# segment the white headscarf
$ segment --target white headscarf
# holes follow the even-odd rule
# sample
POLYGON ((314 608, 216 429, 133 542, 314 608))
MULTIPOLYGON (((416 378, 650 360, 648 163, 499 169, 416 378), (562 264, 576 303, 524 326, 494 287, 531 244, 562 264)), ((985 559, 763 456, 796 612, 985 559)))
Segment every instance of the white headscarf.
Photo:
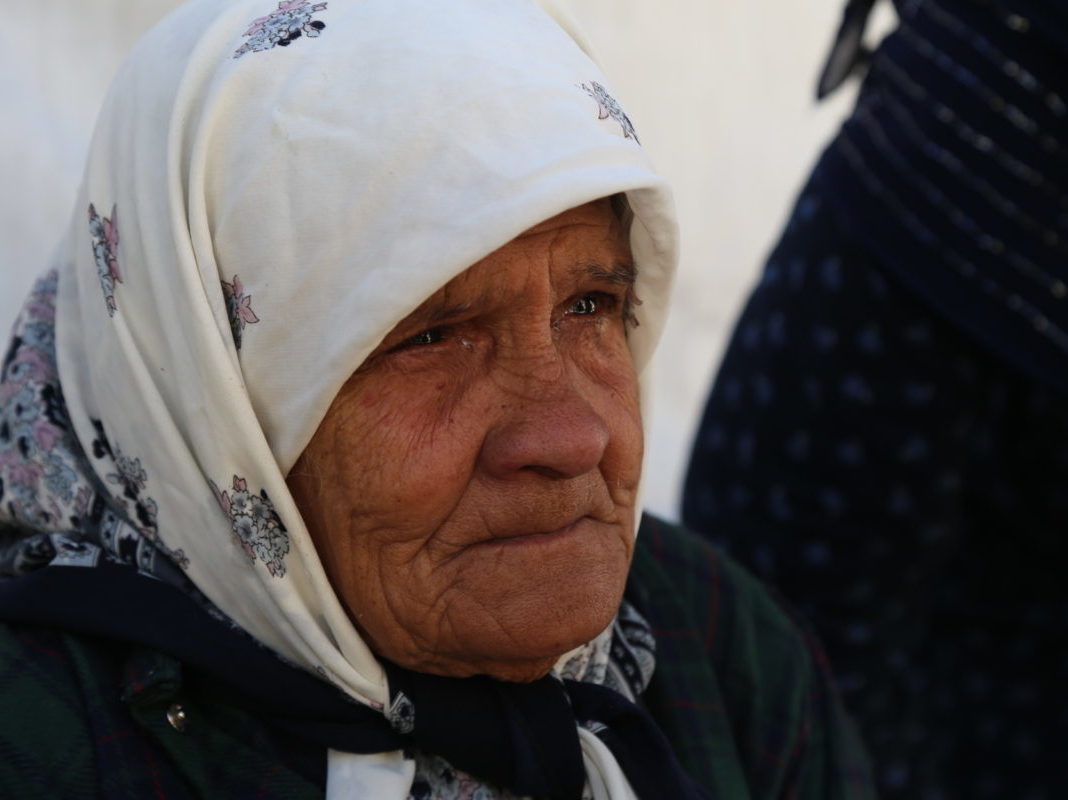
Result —
MULTIPOLYGON (((634 217, 629 234, 638 270, 638 322, 629 342, 640 375, 660 333, 676 253, 676 229, 669 191, 646 157, 629 120, 611 96, 608 81, 571 37, 528 0, 193 0, 148 34, 119 73, 101 113, 60 270, 56 336, 59 371, 73 425, 83 445, 105 434, 121 473, 98 477, 137 489, 139 514, 129 521, 175 559, 207 598, 253 636, 293 663, 325 677, 360 702, 382 709, 389 699, 384 673, 334 594, 284 480, 341 386, 393 326, 447 281, 536 223, 591 200, 624 192, 634 217)), ((332 756, 328 797, 350 796, 359 784, 373 797, 404 797, 412 772, 400 756, 332 756)), ((604 745, 583 736, 590 778, 597 796, 620 796, 625 781, 604 745)))

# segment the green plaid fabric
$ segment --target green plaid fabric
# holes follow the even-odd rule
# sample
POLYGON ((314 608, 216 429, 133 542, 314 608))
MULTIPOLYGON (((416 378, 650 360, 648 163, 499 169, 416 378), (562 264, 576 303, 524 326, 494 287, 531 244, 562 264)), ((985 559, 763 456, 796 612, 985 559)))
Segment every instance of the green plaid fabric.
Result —
MULTIPOLYGON (((0 796, 14 798, 207 798, 322 799, 325 785, 325 751, 280 735, 265 719, 233 706, 218 688, 193 678, 170 656, 130 644, 36 628, 0 626, 0 796), (171 722, 180 705, 185 721, 180 730, 171 722)), ((632 594, 654 627, 658 649, 657 670, 644 701, 675 747, 682 763, 714 798, 726 800, 872 798, 864 757, 830 687, 819 651, 758 583, 708 544, 680 529, 648 518, 643 523, 631 581, 632 594)))

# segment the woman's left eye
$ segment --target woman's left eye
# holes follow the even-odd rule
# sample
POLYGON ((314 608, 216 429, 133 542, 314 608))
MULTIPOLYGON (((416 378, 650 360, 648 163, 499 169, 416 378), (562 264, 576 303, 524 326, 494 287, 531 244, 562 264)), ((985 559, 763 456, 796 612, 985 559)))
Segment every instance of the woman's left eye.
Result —
POLYGON ((437 328, 432 328, 422 331, 415 335, 410 337, 397 345, 391 349, 396 350, 433 345, 443 341, 446 337, 446 332, 444 328, 439 327, 437 328))
POLYGON ((613 299, 611 296, 599 293, 589 293, 576 298, 572 303, 568 311, 569 314, 579 316, 590 316, 609 309, 613 299))

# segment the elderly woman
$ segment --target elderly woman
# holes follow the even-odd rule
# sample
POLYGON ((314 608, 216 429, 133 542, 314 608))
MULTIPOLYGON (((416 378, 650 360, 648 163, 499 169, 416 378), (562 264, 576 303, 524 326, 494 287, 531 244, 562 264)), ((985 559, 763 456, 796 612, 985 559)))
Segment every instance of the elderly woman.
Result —
POLYGON ((17 325, 0 384, 0 501, 7 524, 0 588, 3 671, 0 778, 5 796, 100 797, 557 798, 868 797, 863 765, 807 641, 759 587, 706 545, 654 521, 637 538, 642 451, 641 382, 663 320, 676 246, 669 190, 647 162, 633 127, 582 46, 525 0, 287 0, 196 0, 151 32, 120 74, 100 118, 73 223, 54 271, 40 280, 17 325))

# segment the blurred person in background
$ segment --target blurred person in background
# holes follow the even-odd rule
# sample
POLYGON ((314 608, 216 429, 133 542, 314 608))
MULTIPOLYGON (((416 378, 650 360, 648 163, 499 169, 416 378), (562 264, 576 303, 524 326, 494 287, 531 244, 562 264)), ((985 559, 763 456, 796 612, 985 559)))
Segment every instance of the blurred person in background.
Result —
POLYGON ((736 326, 700 425, 684 490, 683 517, 777 586, 812 619, 825 642, 848 706, 860 720, 885 798, 1059 798, 1068 796, 1068 595, 1062 576, 1068 526, 1068 263, 1068 8, 1041 0, 896 0, 899 26, 869 55, 860 43, 873 0, 851 1, 820 82, 823 97, 860 66, 868 68, 855 109, 815 166, 736 326))

